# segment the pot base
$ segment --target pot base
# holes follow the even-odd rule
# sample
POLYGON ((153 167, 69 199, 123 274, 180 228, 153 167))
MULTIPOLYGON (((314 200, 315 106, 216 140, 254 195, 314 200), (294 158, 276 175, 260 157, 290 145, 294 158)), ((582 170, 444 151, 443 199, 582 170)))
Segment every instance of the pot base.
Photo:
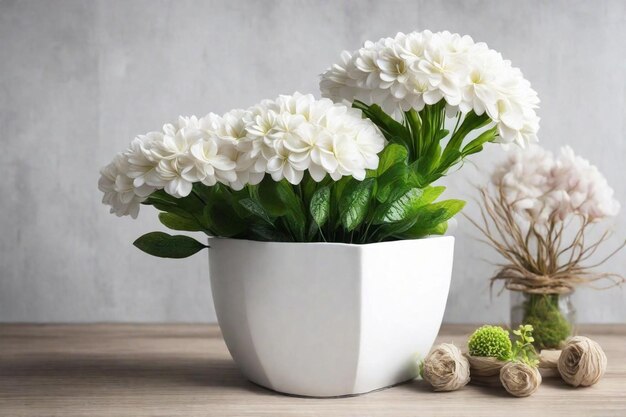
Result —
POLYGON ((386 390, 398 386, 410 383, 416 380, 416 378, 412 378, 407 380, 383 387, 371 390, 358 393, 340 395, 330 396, 318 396, 308 395, 294 394, 280 391, 269 388, 259 384, 249 379, 246 380, 255 386, 267 391, 278 394, 291 397, 298 398, 323 399, 338 399, 363 396, 367 394, 386 390))

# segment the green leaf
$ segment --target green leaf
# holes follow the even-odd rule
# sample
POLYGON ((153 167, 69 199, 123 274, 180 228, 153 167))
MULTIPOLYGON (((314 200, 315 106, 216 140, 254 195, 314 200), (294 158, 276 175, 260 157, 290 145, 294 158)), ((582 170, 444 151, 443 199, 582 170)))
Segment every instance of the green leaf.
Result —
POLYGON ((423 188, 401 189, 393 192, 389 199, 388 203, 381 205, 374 215, 374 224, 401 222, 414 219, 418 215, 420 208, 429 204, 438 198, 445 189, 443 186, 430 186, 423 188))
POLYGON ((287 205, 282 200, 278 192, 278 183, 274 181, 269 177, 266 177, 258 186, 258 192, 260 203, 270 215, 277 217, 285 215, 288 210, 287 205))
POLYGON ((226 237, 234 237, 245 231, 247 227, 247 222, 243 218, 239 217, 230 205, 225 202, 216 202, 216 203, 206 207, 204 215, 210 225, 210 229, 215 232, 217 236, 226 237))
POLYGON ((376 199, 380 202, 385 202, 389 197, 392 190, 402 187, 406 188, 408 186, 407 179, 409 168, 405 162, 400 162, 387 169, 377 180, 378 187, 376 194, 376 199))
POLYGON ((172 213, 180 217, 187 218, 193 218, 192 214, 191 214, 182 208, 178 206, 172 204, 152 202, 148 204, 151 205, 158 210, 162 212, 172 213))
POLYGON ((401 194, 395 193, 396 195, 391 198, 389 202, 380 206, 374 216, 374 224, 399 222, 408 218, 410 214, 412 205, 418 202, 423 193, 423 190, 419 188, 412 188, 408 190, 402 190, 401 194))
POLYGON ((175 212, 180 213, 181 210, 190 214, 201 214, 205 204, 198 196, 193 193, 185 197, 177 198, 169 195, 163 190, 157 190, 150 195, 142 204, 152 205, 156 208, 162 211, 175 212), (178 209, 168 209, 164 207, 174 207, 178 209))
POLYGON ((442 159, 444 161, 449 161, 449 154, 455 151, 460 151, 463 140, 469 133, 486 125, 491 122, 491 120, 486 112, 479 116, 472 111, 470 111, 465 117, 458 129, 448 142, 443 152, 442 159))
POLYGON ((248 230, 250 234, 254 240, 268 241, 281 242, 291 241, 290 240, 283 231, 279 230, 271 225, 265 222, 257 222, 249 225, 248 230))
POLYGON ((432 143, 430 147, 424 153, 417 162, 417 164, 419 171, 422 175, 427 176, 439 162, 441 155, 441 144, 437 141, 432 143))
POLYGON ((321 228, 326 222, 328 218, 330 210, 330 187, 322 187, 316 191, 313 195, 311 199, 310 208, 310 212, 317 226, 321 228))
POLYGON ((448 228, 448 221, 444 221, 430 229, 426 231, 428 235, 444 235, 446 232, 448 228))
POLYGON ((412 227, 415 223, 415 218, 393 223, 389 223, 381 225, 377 232, 378 236, 378 240, 382 241, 386 240, 389 236, 403 236, 404 232, 412 227))
POLYGON ((419 173, 418 168, 418 160, 409 165, 408 175, 407 180, 407 185, 411 188, 422 188, 429 185, 426 177, 419 173))
POLYGON ((429 204, 436 200, 445 190, 447 188, 444 186, 430 186, 423 188, 423 192, 424 191, 420 200, 420 204, 423 205, 429 204))
POLYGON ((263 206, 257 201, 251 198, 244 198, 239 200, 239 204, 252 214, 260 218, 269 224, 274 226, 274 221, 268 214, 263 206))
POLYGON ((181 199, 177 199, 166 194, 160 190, 149 196, 142 204, 151 205, 163 214, 167 213, 168 217, 159 215, 161 222, 166 226, 175 230, 202 231, 208 231, 208 225, 204 220, 202 215, 203 207, 199 204, 192 201, 189 196, 181 199))
POLYGON ((365 116, 373 122, 379 129, 385 138, 391 143, 396 143, 410 149, 411 145, 411 134, 410 130, 395 120, 381 109, 381 107, 375 104, 369 105, 357 100, 353 101, 353 107, 361 110, 365 116))
POLYGON ((414 109, 410 109, 409 111, 405 112, 406 121, 409 128, 411 132, 414 142, 418 143, 420 139, 422 128, 422 120, 418 112, 414 109))
POLYGON ((347 231, 351 231, 361 224, 365 217, 369 206, 369 202, 372 195, 375 183, 375 179, 369 178, 362 181, 350 183, 346 189, 339 203, 339 210, 341 222, 347 231))
POLYGON ((333 183, 332 188, 332 197, 335 203, 340 201, 344 191, 349 184, 356 182, 356 180, 349 176, 343 176, 340 180, 333 183))
POLYGON ((380 155, 379 164, 377 170, 377 175, 380 176, 384 173, 389 169, 394 166, 401 163, 405 165, 407 160, 408 154, 406 147, 396 144, 388 144, 383 150, 380 155))
POLYGON ((293 235, 295 240, 300 242, 305 241, 305 236, 306 216, 303 204, 300 198, 295 193, 292 185, 285 180, 276 183, 276 190, 278 197, 286 207, 285 218, 293 235))
POLYGON ((399 238, 404 239, 415 239, 422 238, 427 236, 436 235, 444 235, 447 230, 448 226, 448 222, 444 221, 435 226, 431 228, 425 228, 420 224, 416 221, 411 227, 400 233, 395 235, 399 238))
POLYGON ((497 127, 493 127, 479 135, 479 136, 471 141, 463 148, 462 153, 463 157, 482 151, 484 143, 491 142, 497 137, 498 133, 497 127))
POLYGON ((204 231, 203 226, 199 224, 195 219, 189 217, 185 217, 169 212, 163 212, 158 215, 159 220, 162 224, 171 229, 181 231, 204 231))
POLYGON ((168 194, 163 190, 157 190, 148 196, 141 204, 151 205, 156 203, 167 204, 171 204, 176 205, 179 199, 168 194))
MULTIPOLYGON (((318 183, 311 178, 310 174, 306 173, 305 174, 300 184, 302 192, 302 196, 305 203, 311 201, 313 195, 317 189, 321 184, 318 183)), ((321 181, 324 182, 329 177, 326 177, 321 181)))
POLYGON ((244 189, 236 191, 231 189, 227 189, 224 187, 225 200, 230 208, 232 209, 237 216, 243 219, 249 218, 255 215, 250 212, 244 205, 239 202, 242 200, 250 198, 250 194, 248 190, 244 188, 244 189))
POLYGON ((151 232, 139 237, 133 244, 142 251, 154 256, 166 258, 183 258, 191 256, 207 246, 190 237, 181 235, 171 235, 161 232, 151 232))
POLYGON ((440 141, 446 137, 450 133, 449 130, 443 129, 441 129, 437 131, 435 135, 435 140, 440 141))
POLYGON ((439 165, 436 170, 432 175, 431 173, 431 178, 437 179, 447 172, 449 168, 457 163, 461 159, 463 155, 461 151, 453 149, 448 151, 440 160, 439 165), (435 175, 439 175, 436 178, 435 175))
POLYGON ((389 236, 393 236, 400 239, 415 239, 433 235, 444 235, 448 226, 447 222, 464 207, 465 202, 458 200, 447 200, 440 202, 426 205, 419 208, 413 217, 402 222, 394 224, 385 224, 381 231, 382 238, 389 236))
POLYGON ((465 205, 465 202, 461 200, 446 200, 423 206, 419 208, 416 214, 416 223, 406 232, 419 237, 429 234, 435 234, 435 232, 439 232, 441 227, 440 224, 446 222, 459 212, 460 212, 465 205))

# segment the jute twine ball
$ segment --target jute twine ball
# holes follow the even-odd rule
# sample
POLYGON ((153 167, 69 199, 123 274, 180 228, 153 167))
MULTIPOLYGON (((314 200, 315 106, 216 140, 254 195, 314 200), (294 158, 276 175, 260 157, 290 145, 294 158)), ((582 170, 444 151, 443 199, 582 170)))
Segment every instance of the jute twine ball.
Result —
POLYGON ((423 378, 432 386, 435 391, 454 391, 464 386, 469 382, 470 378, 469 362, 455 345, 451 344, 441 344, 434 347, 425 359, 423 363, 423 378))
POLYGON ((472 377, 476 376, 481 377, 485 377, 498 376, 501 368, 506 362, 493 357, 486 357, 467 355, 467 358, 470 364, 471 373, 472 377))
POLYGON ((582 386, 590 386, 598 382, 605 373, 607 365, 607 359, 605 354, 599 344, 586 337, 580 336, 575 336, 568 339, 561 353, 558 363, 558 369, 562 378, 566 383, 575 387, 582 386))
POLYGON ((507 392, 516 397, 524 397, 529 396, 537 390, 542 381, 542 377, 537 368, 528 365, 520 362, 508 362, 500 369, 500 380, 507 392))

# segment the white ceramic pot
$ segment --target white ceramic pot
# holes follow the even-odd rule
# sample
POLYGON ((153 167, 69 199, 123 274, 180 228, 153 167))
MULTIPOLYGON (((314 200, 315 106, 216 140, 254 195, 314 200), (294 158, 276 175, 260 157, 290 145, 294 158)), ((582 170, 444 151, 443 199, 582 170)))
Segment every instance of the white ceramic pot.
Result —
POLYGON ((424 357, 430 349, 440 328, 448 293, 452 269, 454 237, 446 236, 433 238, 358 245, 335 243, 281 243, 211 238, 209 251, 211 284, 218 320, 229 351, 245 376, 254 383, 282 393, 305 396, 326 397, 360 394, 397 384, 414 378, 418 371, 416 359, 424 357))

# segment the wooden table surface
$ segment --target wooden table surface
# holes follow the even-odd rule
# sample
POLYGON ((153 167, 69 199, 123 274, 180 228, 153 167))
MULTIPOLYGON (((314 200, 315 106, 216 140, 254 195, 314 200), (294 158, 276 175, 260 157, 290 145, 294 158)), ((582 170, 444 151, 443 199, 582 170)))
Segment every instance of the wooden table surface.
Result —
MULTIPOLYGON (((566 386, 557 379, 546 379, 535 395, 521 399, 510 397, 504 390, 471 386, 449 393, 433 393, 423 381, 415 381, 362 396, 336 399, 307 399, 279 395, 249 383, 238 371, 225 346, 218 327, 210 325, 145 325, 115 324, 77 325, 32 325, 0 324, 0 417, 43 416, 125 416, 221 416, 348 416, 355 417, 378 416, 569 416, 626 416, 626 325, 583 327, 580 333, 591 337, 602 345, 608 357, 609 365, 608 372, 600 383, 593 387, 577 389, 566 386)), ((446 326, 442 328, 437 342, 453 342, 462 347, 474 326, 446 326)))

